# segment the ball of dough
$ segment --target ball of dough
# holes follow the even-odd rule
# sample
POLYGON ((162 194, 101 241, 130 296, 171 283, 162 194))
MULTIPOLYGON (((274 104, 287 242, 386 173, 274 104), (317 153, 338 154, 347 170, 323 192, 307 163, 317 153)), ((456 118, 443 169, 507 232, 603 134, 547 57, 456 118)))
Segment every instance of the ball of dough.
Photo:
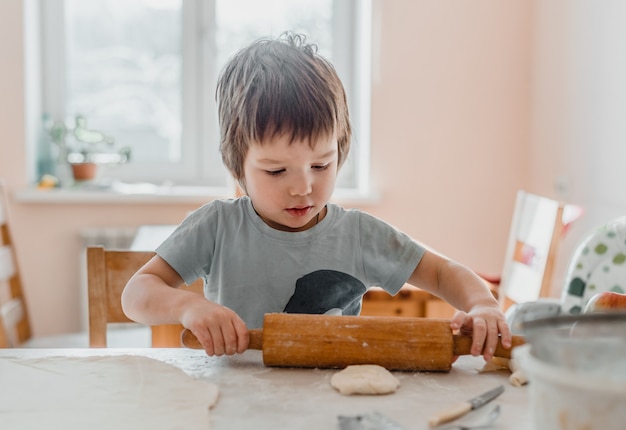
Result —
POLYGON ((388 370, 381 366, 377 365, 351 365, 333 375, 330 382, 332 387, 336 389, 343 395, 358 394, 388 394, 396 391, 400 384, 399 380, 392 375, 388 370))

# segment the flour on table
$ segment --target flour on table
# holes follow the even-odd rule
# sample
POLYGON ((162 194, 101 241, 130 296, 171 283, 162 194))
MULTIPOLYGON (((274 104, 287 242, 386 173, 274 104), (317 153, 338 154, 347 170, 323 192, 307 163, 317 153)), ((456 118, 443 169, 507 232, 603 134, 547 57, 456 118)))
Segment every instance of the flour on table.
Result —
POLYGON ((210 429, 209 409, 218 401, 218 387, 214 384, 189 376, 180 369, 157 360, 139 356, 123 355, 96 357, 56 357, 37 359, 0 359, 0 413, 3 428, 47 428, 51 425, 65 430, 82 429, 184 429, 210 429))
POLYGON ((388 370, 381 366, 377 365, 352 365, 334 374, 331 378, 330 385, 344 395, 357 394, 386 394, 395 392, 400 384, 399 380, 392 375, 388 370))

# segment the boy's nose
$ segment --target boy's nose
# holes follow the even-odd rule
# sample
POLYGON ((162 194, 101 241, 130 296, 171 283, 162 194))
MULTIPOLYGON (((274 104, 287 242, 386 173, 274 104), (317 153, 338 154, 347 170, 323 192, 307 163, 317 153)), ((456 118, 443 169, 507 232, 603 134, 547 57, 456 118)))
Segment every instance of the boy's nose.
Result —
POLYGON ((308 174, 304 173, 299 175, 298 175, 292 179, 290 186, 290 194, 294 196, 302 196, 310 194, 312 191, 312 179, 308 174))

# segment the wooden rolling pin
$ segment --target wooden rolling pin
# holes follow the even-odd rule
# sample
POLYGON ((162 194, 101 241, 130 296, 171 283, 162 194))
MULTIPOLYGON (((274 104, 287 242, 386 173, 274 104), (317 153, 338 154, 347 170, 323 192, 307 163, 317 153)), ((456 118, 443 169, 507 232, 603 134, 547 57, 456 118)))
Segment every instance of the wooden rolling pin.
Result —
MULTIPOLYGON (((450 371, 454 356, 470 354, 471 336, 453 334, 450 328, 450 321, 445 319, 392 317, 342 316, 290 314, 265 314, 263 329, 251 329, 249 349, 259 349, 263 351, 263 361, 266 366, 279 367, 339 368, 357 364, 377 364, 391 370, 424 371, 450 371)), ((204 349, 191 331, 185 329, 181 335, 181 343, 188 348, 204 349)), ((494 356, 510 359, 510 352, 499 343, 494 356)), ((523 337, 514 336, 513 347, 524 344, 523 337)))

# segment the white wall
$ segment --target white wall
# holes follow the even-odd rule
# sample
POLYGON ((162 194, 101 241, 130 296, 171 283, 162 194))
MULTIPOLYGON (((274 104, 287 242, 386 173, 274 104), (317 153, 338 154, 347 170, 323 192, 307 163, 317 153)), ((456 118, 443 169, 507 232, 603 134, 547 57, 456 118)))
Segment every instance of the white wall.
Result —
POLYGON ((560 269, 565 270, 568 258, 582 236, 595 227, 626 213, 626 193, 623 189, 626 182, 626 25, 626 2, 618 0, 605 0, 598 2, 582 0, 561 0, 539 1, 535 2, 536 24, 534 28, 533 87, 532 112, 533 123, 531 187, 542 193, 581 204, 586 208, 586 216, 575 224, 565 243, 560 264, 560 269))

